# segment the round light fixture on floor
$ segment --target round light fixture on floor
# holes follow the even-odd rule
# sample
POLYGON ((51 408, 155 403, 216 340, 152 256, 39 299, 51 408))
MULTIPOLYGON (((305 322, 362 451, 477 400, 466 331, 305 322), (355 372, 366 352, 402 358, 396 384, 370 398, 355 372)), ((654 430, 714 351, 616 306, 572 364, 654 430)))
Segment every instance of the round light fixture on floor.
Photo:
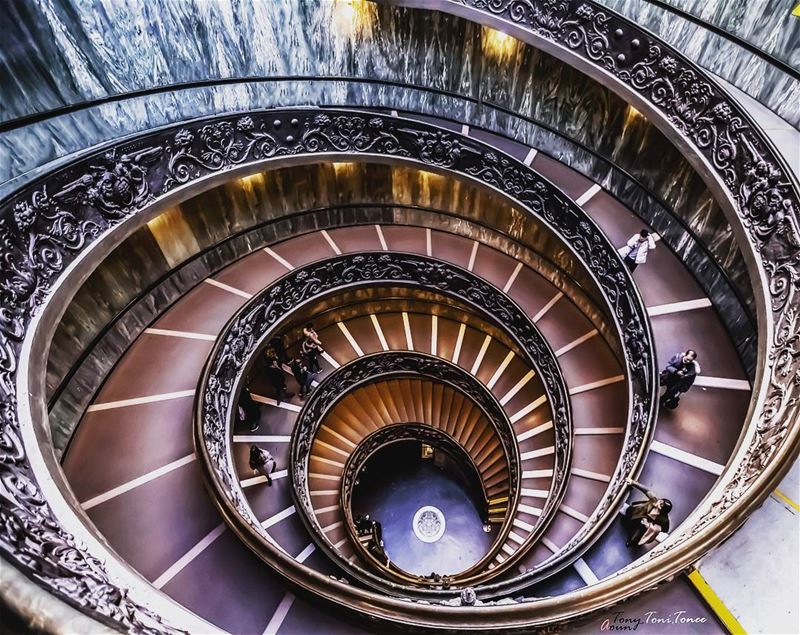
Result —
POLYGON ((445 531, 446 524, 444 514, 437 508, 433 506, 424 506, 415 513, 413 518, 412 525, 414 533, 419 540, 427 543, 431 543, 435 542, 441 538, 445 531))

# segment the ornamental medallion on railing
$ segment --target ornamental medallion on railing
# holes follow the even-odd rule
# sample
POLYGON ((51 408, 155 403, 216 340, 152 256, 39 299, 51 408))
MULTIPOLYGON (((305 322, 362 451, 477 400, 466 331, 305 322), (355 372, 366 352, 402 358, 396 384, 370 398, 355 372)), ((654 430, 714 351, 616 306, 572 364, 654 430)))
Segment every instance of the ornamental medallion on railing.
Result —
MULTIPOLYGON (((750 446, 736 469, 736 474, 693 531, 681 534, 682 542, 716 518, 740 498, 768 464, 800 412, 800 357, 797 353, 800 324, 800 191, 796 179, 769 141, 744 108, 719 86, 711 75, 641 27, 596 2, 581 0, 457 0, 453 2, 478 11, 472 16, 479 19, 481 13, 501 19, 549 41, 611 74, 620 84, 644 100, 669 123, 684 144, 694 147, 726 193, 762 264, 774 333, 763 362, 770 385, 750 446)), ((648 553, 650 559, 666 549, 662 545, 648 553)))
MULTIPOLYGON (((372 354, 356 359, 327 375, 305 403, 295 424, 290 448, 291 466, 290 472, 296 505, 303 511, 303 520, 319 544, 327 545, 327 539, 315 516, 308 483, 309 458, 316 435, 327 414, 348 394, 364 385, 399 377, 421 377, 431 379, 451 387, 475 403, 493 427, 503 449, 509 482, 509 510, 514 513, 521 486, 520 455, 513 428, 503 408, 488 388, 462 368, 444 359, 413 351, 392 351, 372 354)), ((349 519, 349 500, 360 465, 366 458, 362 453, 376 450, 368 443, 362 442, 348 460, 342 477, 341 492, 345 515, 349 519)), ((565 475, 561 466, 569 464, 569 456, 559 456, 555 462, 558 468, 555 472, 551 493, 557 497, 542 514, 541 523, 546 523, 546 513, 553 513, 557 506, 565 475)), ((408 434, 403 430, 419 428, 407 425, 396 425, 375 433, 369 437, 373 443, 380 442, 386 436, 408 434)), ((351 568, 335 549, 324 546, 325 551, 344 568, 351 568)), ((512 514, 508 514, 498 537, 502 537, 509 528, 512 514)), ((418 583, 426 583, 425 579, 419 577, 418 583)), ((491 555, 501 546, 498 542, 491 555)), ((469 452, 461 448, 469 460, 469 452)), ((479 489, 485 491, 482 482, 479 489)))

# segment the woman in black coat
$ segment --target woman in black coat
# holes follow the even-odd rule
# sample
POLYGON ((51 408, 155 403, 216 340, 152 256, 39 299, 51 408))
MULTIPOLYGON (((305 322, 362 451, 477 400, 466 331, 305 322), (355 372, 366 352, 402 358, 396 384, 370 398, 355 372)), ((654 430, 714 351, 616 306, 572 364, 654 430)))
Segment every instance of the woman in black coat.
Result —
POLYGON ((239 398, 237 414, 238 414, 238 422, 249 426, 250 431, 253 432, 257 430, 260 424, 260 408, 257 402, 255 402, 250 394, 249 390, 246 388, 242 390, 239 398))
POLYGON ((632 545, 643 546, 657 539, 658 535, 669 531, 670 524, 668 515, 672 508, 671 500, 661 498, 638 482, 628 479, 628 483, 646 495, 648 500, 631 503, 625 513, 625 524, 629 532, 629 537, 625 545, 629 547, 632 545))

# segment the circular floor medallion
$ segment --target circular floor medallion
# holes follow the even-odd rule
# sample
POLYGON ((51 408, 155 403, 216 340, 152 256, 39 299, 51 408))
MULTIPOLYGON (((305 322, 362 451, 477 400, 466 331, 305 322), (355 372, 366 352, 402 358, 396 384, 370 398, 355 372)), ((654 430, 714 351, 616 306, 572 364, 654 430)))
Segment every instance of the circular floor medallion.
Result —
POLYGON ((424 506, 415 513, 413 518, 412 525, 414 533, 419 540, 427 543, 431 543, 435 542, 441 538, 445 531, 446 524, 444 515, 441 510, 433 506, 424 506))

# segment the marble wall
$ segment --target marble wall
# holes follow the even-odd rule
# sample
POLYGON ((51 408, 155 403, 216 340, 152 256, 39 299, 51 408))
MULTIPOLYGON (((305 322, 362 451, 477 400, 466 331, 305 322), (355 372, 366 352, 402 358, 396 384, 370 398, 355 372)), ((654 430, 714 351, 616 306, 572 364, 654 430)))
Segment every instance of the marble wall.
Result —
MULTIPOLYGON (((800 69, 800 20, 791 14, 798 2, 789 0, 663 0, 662 1, 721 29, 755 46, 796 69, 800 69)), ((630 0, 624 0, 631 4, 630 0)))
MULTIPOLYGON (((800 127, 800 81, 726 37, 715 33, 662 7, 645 0, 598 0, 603 4, 621 13, 630 19, 652 31, 700 65, 722 77, 770 108, 795 127, 800 127)), ((790 0, 664 0, 663 1, 754 46, 791 67, 800 72, 800 18, 790 15, 796 3, 790 0)))
POLYGON ((0 196, 81 150, 130 134, 198 116, 291 104, 311 104, 377 106, 448 117, 509 136, 535 148, 540 138, 561 135, 619 167, 695 232, 747 298, 751 297, 743 263, 719 208, 707 188, 674 146, 643 117, 632 116, 625 102, 603 86, 540 51, 513 40, 501 56, 486 50, 487 29, 444 14, 364 3, 356 14, 341 13, 344 2, 285 0, 253 3, 230 0, 163 0, 145 3, 121 3, 108 0, 17 0, 8 6, 11 17, 0 60, 3 122, 53 108, 71 107, 88 100, 123 98, 1 132, 0 141, 0 196), (191 82, 213 83, 177 89, 191 82))
MULTIPOLYGON (((497 234, 478 230, 482 226, 494 226, 510 238, 548 256, 537 256, 531 264, 549 277, 566 280, 569 289, 590 289, 593 285, 552 237, 495 195, 474 185, 405 167, 363 163, 326 163, 285 168, 233 179, 165 211, 132 234, 105 259, 82 286, 67 309, 53 339, 47 366, 47 384, 53 438, 56 448, 62 451, 92 395, 125 349, 159 314, 205 277, 257 247, 300 232, 347 223, 410 223, 424 226, 450 224, 452 231, 472 236, 476 230, 487 241, 506 251, 520 248, 497 234), (428 209, 444 211, 433 219, 428 209), (463 219, 475 221, 473 231, 463 219), (307 214, 301 210, 325 210, 307 214)), ((699 282, 716 305, 748 368, 754 364, 754 330, 724 277, 687 233, 624 176, 612 170, 604 178, 606 188, 622 199, 640 203, 638 212, 696 273, 699 282)), ((519 158, 527 154, 527 146, 476 129, 470 133, 519 158)), ((614 348, 600 311, 588 295, 567 293, 595 322, 614 348)), ((582 165, 596 166, 573 147, 564 154, 582 165)), ((455 123, 439 122, 455 128, 455 123)), ((528 258, 522 251, 516 257, 528 258)))
POLYGON ((54 336, 48 361, 47 388, 49 398, 102 330, 146 290, 157 285, 177 268, 197 255, 255 227, 308 210, 353 207, 403 206, 424 209, 430 208, 495 227, 541 254, 547 254, 584 289, 594 288, 591 280, 551 235, 533 222, 523 222, 522 213, 488 190, 472 184, 409 168, 367 163, 324 163, 280 169, 232 180, 169 209, 139 229, 109 254, 81 287, 67 309, 54 336))

